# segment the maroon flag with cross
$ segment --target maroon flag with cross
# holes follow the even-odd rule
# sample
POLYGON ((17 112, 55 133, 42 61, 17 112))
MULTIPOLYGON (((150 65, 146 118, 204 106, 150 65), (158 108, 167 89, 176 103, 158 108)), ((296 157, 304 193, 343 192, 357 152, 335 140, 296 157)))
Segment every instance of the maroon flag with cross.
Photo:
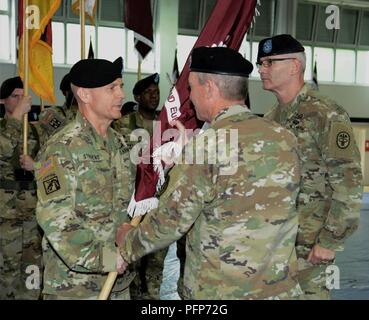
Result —
MULTIPOLYGON (((196 42, 194 48, 202 46, 225 46, 233 49, 238 50, 253 19, 255 13, 257 0, 218 0, 208 20, 196 42)), ((188 83, 190 59, 188 57, 185 65, 175 85, 172 89, 159 116, 160 124, 154 130, 153 140, 150 146, 152 152, 171 141, 163 139, 162 133, 171 128, 170 123, 174 120, 178 120, 184 125, 186 129, 198 129, 202 124, 196 117, 194 108, 189 99, 190 91, 189 93, 188 83)), ((139 164, 137 168, 135 189, 135 193, 129 206, 128 211, 131 216, 141 215, 157 206, 158 201, 155 197, 156 192, 159 191, 165 179, 161 163, 152 158, 149 164, 139 164)))

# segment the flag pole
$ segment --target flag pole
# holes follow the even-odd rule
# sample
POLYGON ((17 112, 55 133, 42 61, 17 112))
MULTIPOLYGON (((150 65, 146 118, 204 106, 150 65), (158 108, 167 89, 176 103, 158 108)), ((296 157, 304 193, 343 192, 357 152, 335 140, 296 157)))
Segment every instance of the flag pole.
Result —
MULTIPOLYGON (((28 6, 28 0, 24 0, 23 5, 23 46, 24 50, 23 54, 24 72, 24 96, 29 96, 29 34, 28 29, 26 25, 26 9, 28 6)), ((28 156, 28 112, 23 117, 23 154, 28 156)))
POLYGON ((86 56, 85 51, 85 0, 80 0, 80 18, 81 36, 81 59, 85 59, 86 56))
POLYGON ((141 62, 140 56, 138 60, 138 64, 137 79, 138 81, 141 80, 142 75, 141 72, 142 60, 141 62))
POLYGON ((45 107, 44 105, 44 101, 40 96, 40 110, 41 112, 44 111, 45 107))
MULTIPOLYGON (((106 280, 98 297, 98 300, 107 300, 113 287, 115 282, 118 275, 119 274, 115 271, 113 272, 109 272, 108 276, 106 280)), ((143 216, 137 216, 132 219, 131 224, 132 226, 136 227, 140 224, 142 217, 143 216)))
MULTIPOLYGON (((118 275, 118 273, 116 272, 109 272, 108 276, 98 297, 98 300, 107 300, 113 287, 115 282, 118 275)), ((142 216, 137 216, 132 219, 131 224, 131 225, 135 227, 138 226, 141 221, 142 216)), ((141 68, 142 62, 140 57, 139 56, 138 61, 137 80, 141 80, 141 76, 142 76, 141 72, 141 68)))

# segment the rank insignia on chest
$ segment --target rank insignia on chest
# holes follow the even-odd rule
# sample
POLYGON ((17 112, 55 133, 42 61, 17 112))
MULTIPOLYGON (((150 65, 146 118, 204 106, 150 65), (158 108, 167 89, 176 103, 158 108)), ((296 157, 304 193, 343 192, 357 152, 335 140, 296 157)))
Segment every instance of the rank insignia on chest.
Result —
POLYGON ((303 118, 303 114, 295 114, 290 120, 290 128, 293 129, 301 130, 303 129, 303 125, 302 127, 301 122, 303 118))

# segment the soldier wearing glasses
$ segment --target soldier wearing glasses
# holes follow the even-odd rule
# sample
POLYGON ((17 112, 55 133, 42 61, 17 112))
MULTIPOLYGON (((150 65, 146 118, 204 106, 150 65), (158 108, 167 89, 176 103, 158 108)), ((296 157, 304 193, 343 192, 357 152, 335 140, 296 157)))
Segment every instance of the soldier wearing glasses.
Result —
POLYGON ((342 251, 344 247, 344 241, 358 228, 362 194, 362 176, 360 164, 360 155, 354 138, 349 116, 345 110, 331 99, 321 96, 317 91, 310 88, 304 81, 304 73, 306 65, 306 58, 303 46, 295 39, 289 35, 280 35, 262 40, 259 44, 257 63, 264 89, 273 92, 278 100, 277 105, 264 116, 279 123, 293 132, 298 138, 302 175, 301 189, 298 197, 299 229, 296 243, 296 247, 299 263, 299 281, 307 299, 329 299, 330 295, 326 283, 326 267, 334 262, 336 251, 342 251))

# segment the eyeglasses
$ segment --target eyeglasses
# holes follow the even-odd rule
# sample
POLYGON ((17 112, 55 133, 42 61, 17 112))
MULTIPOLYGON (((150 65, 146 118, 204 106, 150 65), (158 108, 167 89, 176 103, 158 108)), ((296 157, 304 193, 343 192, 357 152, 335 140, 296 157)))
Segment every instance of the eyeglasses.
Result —
POLYGON ((268 59, 261 61, 256 62, 256 65, 259 69, 262 66, 266 68, 268 68, 272 66, 273 62, 277 61, 292 60, 297 59, 295 58, 277 58, 275 59, 268 59))

